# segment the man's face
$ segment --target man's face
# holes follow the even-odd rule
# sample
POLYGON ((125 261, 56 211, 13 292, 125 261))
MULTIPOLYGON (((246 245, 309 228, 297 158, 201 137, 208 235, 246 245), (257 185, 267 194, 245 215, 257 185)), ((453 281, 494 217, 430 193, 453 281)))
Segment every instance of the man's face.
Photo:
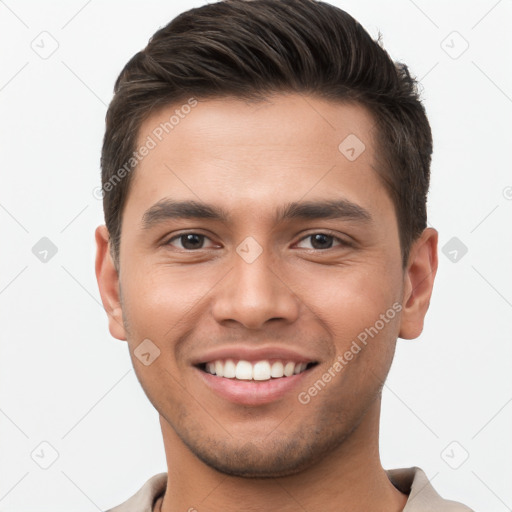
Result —
POLYGON ((197 457, 218 470, 239 476, 276 476, 296 473, 339 447, 378 399, 392 360, 402 318, 395 306, 403 301, 404 282, 397 222, 392 202, 377 175, 372 118, 362 106, 332 103, 310 96, 276 95, 267 101, 251 104, 231 98, 200 102, 159 142, 153 131, 181 106, 169 106, 148 119, 139 130, 139 147, 151 137, 158 143, 137 166, 123 213, 119 279, 124 329, 114 328, 116 337, 127 338, 136 374, 163 422, 197 457), (270 399, 251 389, 276 383, 281 379, 247 382, 207 374, 195 364, 205 362, 216 348, 226 349, 236 363, 243 349, 273 348, 289 350, 316 365, 291 378, 295 381, 270 399), (226 219, 166 217, 165 207, 153 207, 163 200, 202 202, 227 214, 226 219), (289 203, 323 203, 343 201, 337 216, 324 217, 320 208, 281 217, 289 203), (226 381, 227 396, 212 386, 212 379, 226 381), (343 356, 352 346, 353 359, 343 356), (330 369, 331 378, 318 383, 330 369), (136 350, 145 339, 143 354, 136 350), (308 392, 317 383, 317 392, 308 392))

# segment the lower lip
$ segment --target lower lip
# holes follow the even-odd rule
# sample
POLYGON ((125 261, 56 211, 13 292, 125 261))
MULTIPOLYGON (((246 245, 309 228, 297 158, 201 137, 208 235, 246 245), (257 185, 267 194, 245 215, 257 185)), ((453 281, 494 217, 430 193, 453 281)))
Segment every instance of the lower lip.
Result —
POLYGON ((286 377, 271 379, 263 381, 254 381, 231 379, 217 376, 203 371, 198 368, 193 368, 198 372, 203 380, 211 389, 224 398, 234 403, 245 405, 260 405, 276 401, 284 396, 300 384, 314 367, 301 373, 286 377))

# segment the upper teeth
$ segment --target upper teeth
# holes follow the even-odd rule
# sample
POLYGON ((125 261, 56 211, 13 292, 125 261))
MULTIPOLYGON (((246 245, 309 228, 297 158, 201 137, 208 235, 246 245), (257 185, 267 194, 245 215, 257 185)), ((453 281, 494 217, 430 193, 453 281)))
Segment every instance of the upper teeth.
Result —
POLYGON ((271 363, 267 360, 262 360, 254 363, 244 360, 240 360, 236 363, 232 358, 225 360, 217 360, 206 363, 206 371, 220 377, 241 379, 242 380, 269 380, 271 377, 276 378, 287 376, 286 377, 303 372, 306 368, 308 363, 302 363, 275 361, 271 363))

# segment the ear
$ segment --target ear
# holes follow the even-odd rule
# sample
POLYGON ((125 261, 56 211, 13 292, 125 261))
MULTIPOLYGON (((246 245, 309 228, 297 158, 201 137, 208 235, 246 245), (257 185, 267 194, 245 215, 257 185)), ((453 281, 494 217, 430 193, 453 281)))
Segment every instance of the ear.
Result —
POLYGON ((95 236, 97 248, 95 267, 95 271, 102 302, 108 317, 109 325, 109 330, 112 336, 120 340, 127 340, 123 321, 122 310, 119 292, 119 276, 111 256, 109 242, 110 238, 109 233, 105 225, 96 227, 95 236))
POLYGON ((402 300, 402 307, 399 337, 405 339, 415 339, 422 333, 424 318, 429 306, 435 277, 438 265, 437 247, 438 239, 438 232, 433 228, 426 228, 418 239, 412 244, 407 267, 404 273, 404 290, 402 300))

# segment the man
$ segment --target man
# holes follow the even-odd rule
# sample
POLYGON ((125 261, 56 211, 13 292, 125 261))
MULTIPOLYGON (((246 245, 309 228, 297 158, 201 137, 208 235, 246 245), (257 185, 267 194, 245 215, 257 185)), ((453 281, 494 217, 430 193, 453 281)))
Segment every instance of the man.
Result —
POLYGON ((425 223, 432 141, 428 120, 406 66, 396 64, 351 16, 329 4, 308 0, 236 0, 211 4, 183 13, 155 34, 143 51, 136 54, 120 73, 109 109, 102 155, 102 183, 106 225, 96 228, 96 274, 112 337, 127 341, 137 377, 160 418, 169 472, 153 476, 132 498, 111 510, 117 512, 234 511, 469 511, 465 505, 439 497, 420 467, 384 471, 379 458, 379 426, 381 391, 393 358, 397 338, 412 339, 421 334, 437 268, 437 232, 425 223))

